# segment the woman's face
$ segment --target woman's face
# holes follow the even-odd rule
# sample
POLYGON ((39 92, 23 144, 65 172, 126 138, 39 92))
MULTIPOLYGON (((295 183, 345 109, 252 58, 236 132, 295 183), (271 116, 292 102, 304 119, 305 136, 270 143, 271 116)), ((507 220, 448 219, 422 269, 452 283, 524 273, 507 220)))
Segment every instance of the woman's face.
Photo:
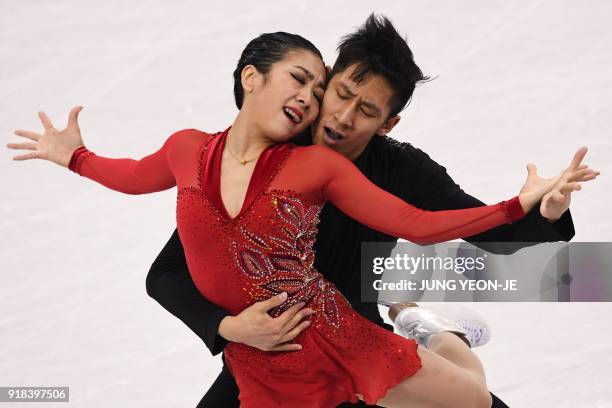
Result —
POLYGON ((267 137, 277 142, 287 141, 310 126, 318 115, 324 92, 326 71, 323 61, 310 51, 302 50, 288 52, 284 59, 272 65, 271 70, 264 76, 256 72, 253 90, 248 96, 253 118, 267 137))

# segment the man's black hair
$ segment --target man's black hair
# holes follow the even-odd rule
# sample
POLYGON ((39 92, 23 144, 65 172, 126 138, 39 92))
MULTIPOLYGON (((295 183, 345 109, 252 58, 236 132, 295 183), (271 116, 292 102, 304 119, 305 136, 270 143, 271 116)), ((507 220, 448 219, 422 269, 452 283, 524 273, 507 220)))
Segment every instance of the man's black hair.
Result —
POLYGON ((378 74, 383 76, 389 83, 394 92, 390 102, 390 112, 389 117, 396 115, 409 103, 417 82, 429 80, 430 78, 424 75, 413 59, 413 54, 406 41, 397 31, 389 19, 384 16, 378 16, 371 14, 363 25, 358 28, 355 32, 344 36, 338 46, 338 56, 332 70, 330 78, 339 73, 343 72, 351 66, 356 65, 350 78, 359 84, 371 74, 378 74))

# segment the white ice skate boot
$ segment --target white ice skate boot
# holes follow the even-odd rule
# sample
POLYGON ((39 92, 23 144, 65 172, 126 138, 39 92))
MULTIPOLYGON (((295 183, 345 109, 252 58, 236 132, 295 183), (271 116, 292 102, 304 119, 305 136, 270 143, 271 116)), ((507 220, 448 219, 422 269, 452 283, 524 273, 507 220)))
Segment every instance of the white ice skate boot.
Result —
POLYGON ((474 312, 464 307, 457 305, 444 308, 436 307, 437 313, 431 308, 424 308, 416 306, 410 306, 403 309, 397 314, 394 323, 398 333, 405 337, 413 339, 426 348, 429 340, 433 334, 445 331, 463 335, 472 348, 481 346, 485 344, 490 340, 491 334, 490 326, 478 315, 474 312))

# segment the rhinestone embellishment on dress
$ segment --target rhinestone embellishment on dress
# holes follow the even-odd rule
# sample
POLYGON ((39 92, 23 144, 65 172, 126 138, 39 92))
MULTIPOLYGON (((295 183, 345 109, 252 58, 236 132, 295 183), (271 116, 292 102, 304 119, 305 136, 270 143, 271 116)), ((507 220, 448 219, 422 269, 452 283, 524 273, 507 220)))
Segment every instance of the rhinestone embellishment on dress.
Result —
POLYGON ((276 221, 268 236, 259 236, 240 224, 240 239, 233 242, 234 258, 239 269, 251 279, 253 286, 248 290, 256 301, 265 300, 279 293, 287 292, 288 296, 287 301, 270 312, 275 318, 296 303, 304 302, 321 315, 327 323, 337 328, 340 324, 339 313, 335 298, 337 292, 334 286, 328 283, 314 267, 314 252, 313 247, 316 237, 321 205, 306 205, 296 196, 275 190, 267 195, 275 210, 276 221))

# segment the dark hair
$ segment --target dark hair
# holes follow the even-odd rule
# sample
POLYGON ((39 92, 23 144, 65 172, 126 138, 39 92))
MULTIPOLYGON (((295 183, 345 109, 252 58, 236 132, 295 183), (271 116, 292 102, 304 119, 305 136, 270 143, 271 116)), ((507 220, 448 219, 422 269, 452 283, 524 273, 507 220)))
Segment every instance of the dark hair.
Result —
POLYGON ((380 74, 388 81, 394 92, 390 102, 390 117, 396 115, 407 105, 411 98, 417 82, 430 80, 430 78, 424 75, 414 61, 412 52, 405 39, 401 37, 388 18, 371 14, 363 25, 354 32, 343 37, 337 48, 338 56, 329 78, 338 73, 342 72, 350 66, 357 65, 350 78, 359 84, 371 74, 380 74))
POLYGON ((320 58, 323 59, 319 50, 309 41, 299 35, 283 32, 275 32, 262 34, 248 43, 241 55, 236 68, 233 74, 234 82, 234 95, 237 108, 241 109, 244 97, 244 90, 241 83, 241 73, 245 66, 252 65, 261 73, 265 75, 269 72, 273 64, 282 60, 290 51, 306 50, 311 52, 320 58))

